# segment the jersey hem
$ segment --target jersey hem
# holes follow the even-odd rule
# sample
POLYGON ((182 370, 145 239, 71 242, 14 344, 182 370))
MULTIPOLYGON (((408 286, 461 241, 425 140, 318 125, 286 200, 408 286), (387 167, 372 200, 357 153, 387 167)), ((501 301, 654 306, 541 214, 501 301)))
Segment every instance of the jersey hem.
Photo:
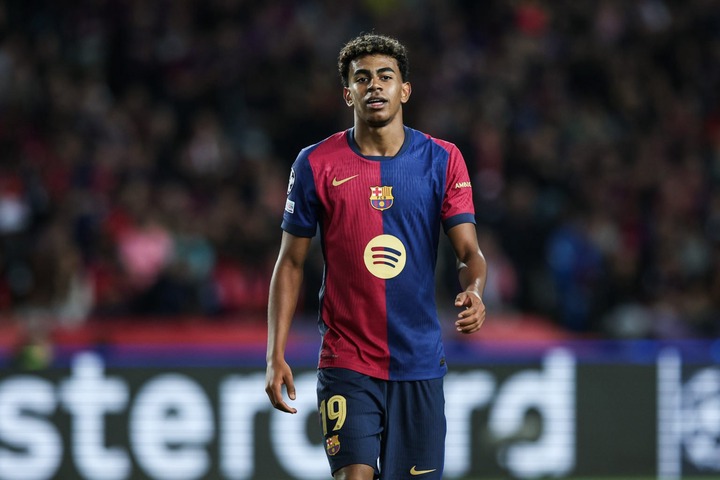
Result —
POLYGON ((471 213, 461 213, 450 217, 443 222, 443 226, 445 233, 453 227, 463 223, 467 223, 476 224, 475 216, 471 213))
POLYGON ((283 220, 281 227, 283 230, 293 235, 301 237, 314 237, 316 232, 315 228, 302 227, 289 222, 287 220, 283 220))
POLYGON ((400 375, 394 374, 390 372, 369 367, 366 365, 360 365, 337 362, 330 362, 324 361, 319 363, 318 369, 331 368, 340 368, 354 371, 358 373, 382 380, 395 381, 413 381, 430 380, 443 377, 447 374, 447 367, 440 370, 416 372, 411 372, 400 375))

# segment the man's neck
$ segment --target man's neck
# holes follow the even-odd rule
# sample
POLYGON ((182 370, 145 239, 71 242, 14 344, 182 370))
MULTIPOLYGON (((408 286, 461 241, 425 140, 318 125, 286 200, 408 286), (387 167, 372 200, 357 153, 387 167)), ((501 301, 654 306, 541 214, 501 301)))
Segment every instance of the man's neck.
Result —
POLYGON ((360 124, 356 123, 354 130, 354 140, 361 154, 367 156, 378 156, 391 157, 396 155, 402 147, 405 139, 405 132, 403 123, 399 122, 377 128, 371 127, 366 124, 360 124))

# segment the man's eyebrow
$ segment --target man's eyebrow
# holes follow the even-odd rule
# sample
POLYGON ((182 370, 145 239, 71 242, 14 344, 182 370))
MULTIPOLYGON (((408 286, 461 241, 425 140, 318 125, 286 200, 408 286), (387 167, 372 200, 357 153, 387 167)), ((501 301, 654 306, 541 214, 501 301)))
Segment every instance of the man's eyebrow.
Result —
MULTIPOLYGON (((353 74, 353 76, 362 75, 370 75, 371 73, 372 72, 368 69, 357 69, 353 74)), ((379 68, 376 72, 378 74, 382 73, 387 72, 395 73, 394 69, 390 67, 381 67, 383 68, 379 68)))

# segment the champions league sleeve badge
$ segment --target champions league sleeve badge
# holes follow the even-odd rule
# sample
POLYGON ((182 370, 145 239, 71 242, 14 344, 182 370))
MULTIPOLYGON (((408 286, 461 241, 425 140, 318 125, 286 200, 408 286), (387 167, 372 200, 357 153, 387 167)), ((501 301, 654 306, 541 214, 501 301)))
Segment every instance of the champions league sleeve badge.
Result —
POLYGON ((293 168, 291 168, 291 170, 288 185, 287 194, 288 196, 291 192, 293 188, 295 181, 296 176, 293 168))

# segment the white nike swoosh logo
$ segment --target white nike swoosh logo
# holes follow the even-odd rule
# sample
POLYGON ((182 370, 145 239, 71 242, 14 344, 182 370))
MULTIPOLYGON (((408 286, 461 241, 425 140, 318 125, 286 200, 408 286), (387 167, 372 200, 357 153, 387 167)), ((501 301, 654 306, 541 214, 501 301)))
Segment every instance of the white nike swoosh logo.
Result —
POLYGON ((358 174, 340 180, 337 180, 336 176, 334 179, 333 177, 332 184, 334 186, 338 186, 355 178, 360 175, 358 174))
POLYGON ((436 471, 436 469, 424 470, 418 470, 417 471, 416 466, 413 466, 410 471, 410 474, 414 476, 422 475, 436 471))

